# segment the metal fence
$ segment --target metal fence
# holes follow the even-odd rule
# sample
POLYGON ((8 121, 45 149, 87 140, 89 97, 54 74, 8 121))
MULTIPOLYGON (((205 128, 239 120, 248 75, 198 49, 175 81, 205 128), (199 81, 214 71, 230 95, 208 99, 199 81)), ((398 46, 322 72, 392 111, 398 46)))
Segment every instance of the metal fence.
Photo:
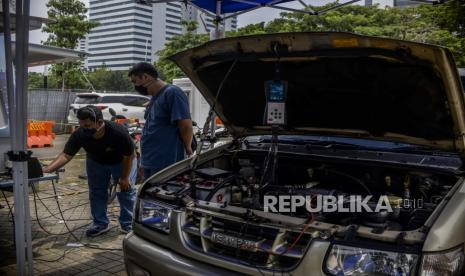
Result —
MULTIPOLYGON (((54 133, 61 133, 70 132, 71 126, 67 124, 67 118, 69 110, 69 107, 74 101, 76 94, 91 91, 83 90, 65 90, 40 89, 36 90, 30 90, 28 94, 28 120, 53 121, 57 122, 54 128, 54 133)), ((135 93, 133 92, 99 91, 98 91, 100 93, 135 93)))

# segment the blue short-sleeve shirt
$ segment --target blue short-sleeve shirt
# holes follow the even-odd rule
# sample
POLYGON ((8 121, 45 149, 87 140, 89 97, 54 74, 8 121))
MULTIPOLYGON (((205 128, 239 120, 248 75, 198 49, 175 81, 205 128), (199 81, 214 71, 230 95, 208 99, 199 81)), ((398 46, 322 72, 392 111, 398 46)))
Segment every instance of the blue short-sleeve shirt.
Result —
POLYGON ((186 94, 177 86, 168 84, 161 89, 156 95, 152 97, 145 113, 145 124, 142 132, 141 143, 141 166, 147 169, 160 170, 168 166, 185 158, 185 149, 178 130, 177 120, 191 119, 188 100, 186 94))

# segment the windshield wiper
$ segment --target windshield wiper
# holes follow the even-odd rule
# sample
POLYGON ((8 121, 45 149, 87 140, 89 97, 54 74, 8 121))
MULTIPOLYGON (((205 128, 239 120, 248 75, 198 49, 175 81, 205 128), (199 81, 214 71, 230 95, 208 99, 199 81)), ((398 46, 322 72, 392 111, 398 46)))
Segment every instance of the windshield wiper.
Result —
POLYGON ((311 147, 330 149, 334 148, 335 149, 373 149, 373 148, 365 146, 347 143, 336 142, 332 141, 325 141, 305 140, 307 141, 302 141, 302 144, 305 144, 307 148, 313 148, 311 147))
MULTIPOLYGON (((353 144, 349 143, 345 143, 333 141, 312 140, 298 139, 279 139, 279 143, 281 144, 285 144, 304 145, 308 147, 313 147, 324 148, 328 149, 333 148, 344 149, 342 148, 349 149, 371 149, 371 147, 360 145, 353 144)), ((257 141, 253 141, 252 143, 271 143, 271 139, 265 138, 257 141)))

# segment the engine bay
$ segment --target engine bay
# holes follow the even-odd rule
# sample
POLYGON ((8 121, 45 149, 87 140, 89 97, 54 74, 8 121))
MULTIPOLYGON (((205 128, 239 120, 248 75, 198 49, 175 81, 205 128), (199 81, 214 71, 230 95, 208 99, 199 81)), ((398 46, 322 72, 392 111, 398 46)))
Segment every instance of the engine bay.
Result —
MULTIPOLYGON (((263 210, 263 200, 264 196, 297 195, 307 196, 330 195, 343 199, 348 205, 355 196, 372 196, 366 205, 374 207, 381 196, 386 196, 392 208, 392 212, 381 210, 377 212, 318 212, 310 214, 315 221, 330 223, 346 226, 354 224, 386 230, 407 231, 421 227, 457 181, 458 177, 451 175, 377 166, 334 163, 324 163, 302 158, 297 160, 291 157, 281 156, 272 176, 265 177, 264 160, 263 156, 238 152, 224 155, 218 158, 201 164, 194 170, 189 170, 161 183, 153 183, 145 192, 171 204, 182 205, 181 200, 187 196, 195 200, 245 208, 249 210, 263 210)), ((309 218, 308 208, 302 207, 290 213, 282 213, 282 215, 300 218, 309 218)))

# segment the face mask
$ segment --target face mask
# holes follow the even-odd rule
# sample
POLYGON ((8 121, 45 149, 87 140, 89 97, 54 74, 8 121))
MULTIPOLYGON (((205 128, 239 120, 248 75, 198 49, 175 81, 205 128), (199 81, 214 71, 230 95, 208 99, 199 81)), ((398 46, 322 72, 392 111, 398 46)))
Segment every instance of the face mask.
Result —
POLYGON ((142 95, 146 96, 147 94, 148 96, 148 87, 147 89, 146 85, 150 85, 154 80, 154 79, 150 80, 145 84, 143 85, 135 85, 134 87, 136 91, 142 95))
POLYGON ((147 87, 146 87, 142 85, 135 85, 134 87, 136 91, 142 95, 146 96, 147 94, 148 96, 148 91, 147 87))

